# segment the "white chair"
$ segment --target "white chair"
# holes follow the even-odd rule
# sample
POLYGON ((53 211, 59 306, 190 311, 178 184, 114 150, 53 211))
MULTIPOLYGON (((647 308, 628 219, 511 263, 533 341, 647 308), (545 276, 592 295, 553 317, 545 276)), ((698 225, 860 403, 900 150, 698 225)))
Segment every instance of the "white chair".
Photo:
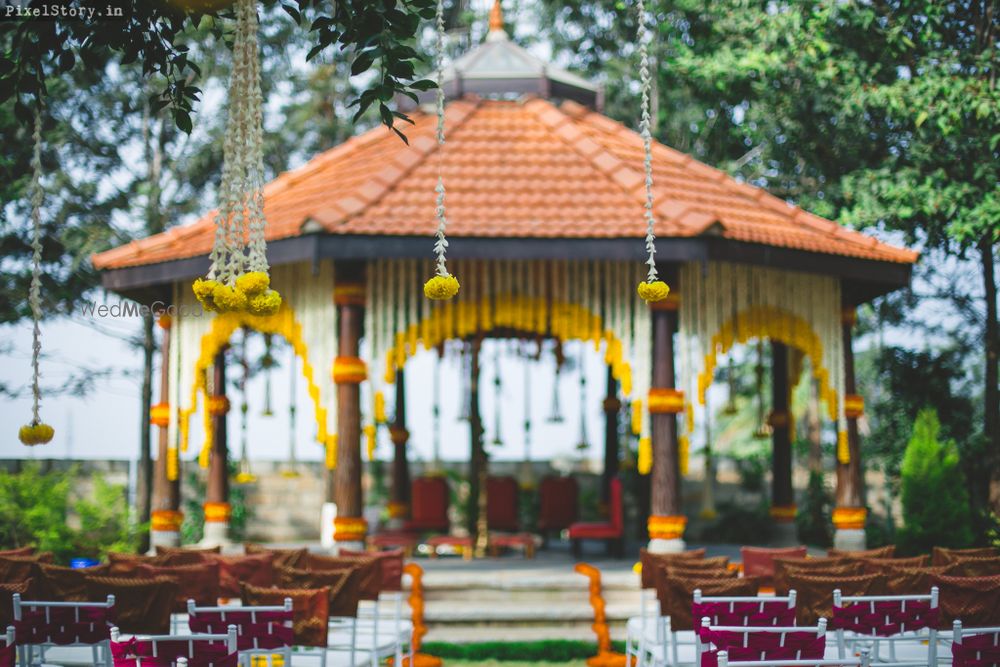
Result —
POLYGON ((951 635, 951 659, 953 667, 964 667, 971 661, 979 661, 992 660, 996 663, 1000 663, 1000 627, 964 628, 961 620, 955 620, 953 624, 953 629, 951 635))
POLYGON ((15 630, 14 626, 8 626, 6 630, 4 645, 0 649, 0 667, 15 667, 16 659, 16 655, 15 630))
MULTIPOLYGON (((760 626, 789 626, 794 624, 797 595, 793 589, 787 596, 704 596, 697 588, 692 595, 692 614, 694 619, 709 618, 711 624, 721 625, 760 626)), ((684 665, 698 665, 700 661, 699 644, 694 630, 672 630, 670 617, 657 615, 646 627, 640 638, 637 652, 639 665, 644 665, 651 660, 654 665, 666 665, 672 667, 684 665)))
POLYGON ((838 588, 833 593, 833 617, 830 625, 836 630, 838 657, 842 658, 862 646, 869 647, 872 661, 877 665, 889 664, 899 667, 920 667, 937 663, 938 636, 937 630, 939 593, 937 587, 933 587, 928 595, 843 596, 838 588), (887 646, 887 655, 882 656, 881 648, 887 646))
POLYGON ((254 662, 253 657, 262 656, 268 667, 274 665, 274 655, 280 655, 284 665, 291 665, 293 637, 293 608, 291 598, 285 598, 282 606, 225 606, 197 607, 194 600, 187 601, 188 626, 196 632, 208 634, 217 634, 219 630, 233 626, 237 629, 237 645, 241 663, 248 667, 254 662))
MULTIPOLYGON (((750 661, 765 665, 772 665, 779 661, 795 665, 822 664, 826 659, 826 638, 827 624, 826 619, 820 618, 816 626, 712 626, 709 618, 705 617, 702 621, 697 639, 698 645, 699 665, 705 662, 706 654, 713 653, 718 657, 722 652, 730 653, 737 650, 742 654, 738 663, 734 660, 733 664, 748 665, 750 661)), ((850 662, 853 658, 836 658, 850 662)), ((846 664, 835 661, 827 664, 846 664)))
POLYGON ((870 659, 865 649, 860 656, 842 659, 802 660, 773 660, 751 661, 729 661, 727 651, 720 651, 717 655, 717 667, 855 667, 870 667, 870 659))
POLYGON ((55 653, 60 663, 72 665, 111 665, 110 647, 108 638, 110 611, 116 602, 114 596, 110 595, 102 602, 22 601, 20 594, 13 594, 13 618, 20 627, 18 652, 19 662, 22 666, 34 666, 44 664, 55 653), (86 646, 90 651, 79 651, 86 646))
MULTIPOLYGON (((626 665, 641 664, 640 652, 647 629, 652 629, 659 614, 659 605, 656 595, 655 589, 647 588, 640 588, 640 612, 638 616, 628 617, 626 625, 626 665)), ((655 643, 655 634, 652 638, 655 643)))
POLYGON ((209 667, 236 667, 239 663, 237 629, 235 625, 229 625, 225 634, 151 635, 133 636, 125 639, 116 626, 111 629, 111 644, 116 666, 135 664, 136 667, 141 667, 144 658, 158 658, 172 662, 178 667, 186 665, 188 660, 197 658, 198 662, 209 667), (221 643, 225 644, 221 647, 217 646, 221 643))

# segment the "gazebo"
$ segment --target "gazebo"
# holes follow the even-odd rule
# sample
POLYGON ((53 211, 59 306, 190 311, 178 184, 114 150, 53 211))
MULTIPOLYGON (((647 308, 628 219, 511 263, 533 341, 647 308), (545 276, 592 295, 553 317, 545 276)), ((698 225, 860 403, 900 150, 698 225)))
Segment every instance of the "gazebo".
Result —
MULTIPOLYGON (((435 142, 436 116, 421 107, 414 110, 407 145, 382 126, 368 131, 275 178, 264 190, 271 282, 285 300, 275 316, 201 312, 190 282, 205 273, 214 236, 213 212, 195 222, 95 255, 105 288, 146 304, 163 303, 161 396, 150 417, 158 430, 152 523, 153 544, 177 544, 180 522, 179 470, 193 428, 204 428, 206 444, 196 457, 209 471, 204 507, 206 540, 224 540, 229 519, 225 387, 227 342, 242 327, 286 338, 302 364, 320 443, 326 450, 326 498, 337 505, 334 534, 337 543, 355 545, 366 538, 361 481, 362 444, 384 415, 385 396, 395 394, 392 511, 405 516, 409 494, 403 381, 409 356, 456 338, 470 343, 476 368, 478 343, 489 336, 591 341, 609 367, 609 399, 603 404, 610 424, 625 416, 639 439, 639 468, 652 476, 648 531, 652 550, 681 550, 686 522, 679 489, 689 438, 707 414, 704 405, 717 357, 738 343, 766 339, 771 344, 773 479, 770 514, 777 525, 789 526, 795 518, 789 404, 791 371, 806 356, 837 434, 836 545, 848 549, 864 548, 861 448, 857 423, 865 405, 855 386, 852 347, 855 307, 908 284, 916 254, 822 219, 662 144, 653 145, 657 261, 672 290, 668 299, 648 306, 633 291, 644 275, 644 152, 639 134, 601 114, 601 89, 544 62, 509 41, 496 5, 486 42, 453 63, 445 79, 447 144, 435 142), (434 230, 434 191, 439 167, 447 185, 451 270, 463 284, 454 302, 429 302, 421 293, 422 280, 431 275, 430 237, 434 230), (629 399, 630 415, 623 416, 619 398, 629 399)), ((473 486, 485 470, 475 383, 471 384, 473 486)), ((617 439, 609 436, 604 475, 609 479, 618 460, 617 439)))

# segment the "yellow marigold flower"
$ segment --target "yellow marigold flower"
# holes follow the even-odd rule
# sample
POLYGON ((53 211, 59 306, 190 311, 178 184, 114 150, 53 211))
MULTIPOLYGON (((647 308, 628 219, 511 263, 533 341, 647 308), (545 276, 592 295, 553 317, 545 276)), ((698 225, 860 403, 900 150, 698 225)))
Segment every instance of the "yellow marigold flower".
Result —
POLYGON ((266 272, 260 271, 253 271, 242 274, 237 278, 235 284, 237 290, 241 291, 248 297, 252 297, 260 294, 266 291, 269 287, 269 276, 266 272))
POLYGON ((19 438, 22 443, 30 446, 34 445, 45 444, 51 441, 54 435, 54 430, 52 426, 44 423, 33 423, 20 427, 19 432, 19 438))
POLYGON ((424 293, 427 298, 434 300, 446 300, 455 296, 460 289, 460 285, 457 279, 452 275, 442 276, 436 275, 424 284, 424 293))
POLYGON ((213 298, 216 308, 220 312, 240 312, 247 310, 247 296, 231 286, 224 284, 217 284, 213 292, 213 298))
POLYGON ((262 316, 272 315, 278 312, 281 306, 282 300, 280 295, 277 291, 268 289, 264 292, 253 297, 249 300, 248 311, 252 314, 262 316))
POLYGON ((637 288, 637 292, 640 297, 648 303, 661 301, 667 297, 670 290, 668 285, 664 282, 659 280, 652 282, 640 282, 637 288))
POLYGON ((217 310, 214 300, 214 290, 219 285, 218 281, 200 278, 195 280, 192 287, 194 294, 205 310, 212 311, 217 310))

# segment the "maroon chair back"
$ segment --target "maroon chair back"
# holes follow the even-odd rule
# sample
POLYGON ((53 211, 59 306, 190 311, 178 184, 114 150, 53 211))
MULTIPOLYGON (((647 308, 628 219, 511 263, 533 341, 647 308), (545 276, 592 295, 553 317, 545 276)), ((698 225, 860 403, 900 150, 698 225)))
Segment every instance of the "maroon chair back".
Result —
POLYGON ((423 531, 434 531, 447 532, 451 526, 448 518, 449 492, 447 481, 442 477, 422 477, 413 480, 411 487, 411 519, 405 524, 408 529, 423 531))
POLYGON ((520 528, 518 505, 519 486, 516 480, 508 475, 500 477, 489 477, 487 481, 487 518, 489 529, 493 530, 515 532, 520 528))
POLYGON ((610 484, 609 513, 609 523, 616 529, 623 531, 624 525, 623 490, 621 480, 617 478, 613 478, 610 484))
POLYGON ((579 492, 578 485, 575 479, 571 477, 550 477, 542 479, 539 488, 540 511, 537 525, 540 530, 563 530, 578 520, 578 498, 579 492))
POLYGON ((238 607, 231 609, 216 609, 209 611, 194 610, 189 616, 188 626, 193 633, 216 634, 226 634, 230 625, 237 626, 237 647, 239 651, 269 649, 276 649, 292 646, 294 639, 293 622, 294 618, 292 609, 285 610, 274 607, 238 607))
POLYGON ((742 547, 741 552, 743 563, 743 570, 744 576, 760 577, 762 585, 768 586, 773 585, 774 569, 774 557, 789 559, 805 559, 807 555, 807 547, 802 547, 776 548, 748 547, 742 547))

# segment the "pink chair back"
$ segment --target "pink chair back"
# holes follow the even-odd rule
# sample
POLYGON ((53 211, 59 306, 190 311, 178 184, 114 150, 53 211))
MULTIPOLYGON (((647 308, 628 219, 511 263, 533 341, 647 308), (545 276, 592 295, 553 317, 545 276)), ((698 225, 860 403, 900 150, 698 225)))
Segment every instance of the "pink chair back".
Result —
POLYGON ((487 518, 489 530, 517 532, 520 528, 518 505, 519 486, 516 480, 508 475, 500 477, 489 477, 487 481, 487 518))
POLYGON ((126 640, 120 640, 117 627, 112 629, 111 652, 115 667, 173 667, 184 663, 192 667, 238 667, 239 659, 237 644, 237 628, 231 625, 225 634, 195 634, 187 636, 164 635, 160 636, 136 636, 126 640))
POLYGON ((705 618, 699 633, 701 667, 716 667, 718 663, 718 652, 723 651, 728 652, 728 659, 735 661, 771 661, 823 659, 826 648, 826 621, 822 618, 817 627, 756 627, 710 626, 705 618))
MULTIPOLYGON (((703 597, 700 590, 695 590, 692 605, 692 619, 708 618, 711 626, 776 627, 789 627, 795 625, 795 594, 793 590, 787 597, 764 596, 744 597, 703 597)), ((700 632, 702 626, 696 626, 695 630, 700 632)))
POLYGON ((422 477, 413 480, 411 490, 411 518, 407 526, 420 530, 432 530, 447 531, 449 527, 448 511, 449 501, 449 493, 447 481, 442 477, 422 477))
POLYGON ((953 625, 952 660, 953 667, 988 667, 992 665, 1000 664, 1000 627, 978 628, 972 628, 964 629, 961 622, 956 620, 953 625))
POLYGON ((939 623, 938 588, 932 588, 930 595, 867 596, 842 597, 839 590, 834 591, 833 612, 830 627, 834 630, 847 630, 859 635, 874 637, 889 637, 903 633, 927 629, 935 633, 939 623))
POLYGON ((539 489, 540 508, 538 522, 538 528, 542 530, 563 530, 578 520, 578 498, 579 492, 576 480, 571 477, 551 477, 542 478, 539 489))
POLYGON ((220 635, 227 633, 229 626, 235 626, 237 631, 237 647, 239 651, 286 648, 293 645, 293 618, 292 601, 287 597, 283 606, 214 607, 202 608, 195 607, 193 600, 188 602, 188 623, 191 631, 199 634, 220 635))
POLYGON ((108 596, 106 602, 81 603, 32 601, 22 601, 19 594, 15 594, 13 598, 14 610, 14 627, 19 645, 53 644, 61 646, 84 645, 92 646, 109 640, 115 596, 108 596))

